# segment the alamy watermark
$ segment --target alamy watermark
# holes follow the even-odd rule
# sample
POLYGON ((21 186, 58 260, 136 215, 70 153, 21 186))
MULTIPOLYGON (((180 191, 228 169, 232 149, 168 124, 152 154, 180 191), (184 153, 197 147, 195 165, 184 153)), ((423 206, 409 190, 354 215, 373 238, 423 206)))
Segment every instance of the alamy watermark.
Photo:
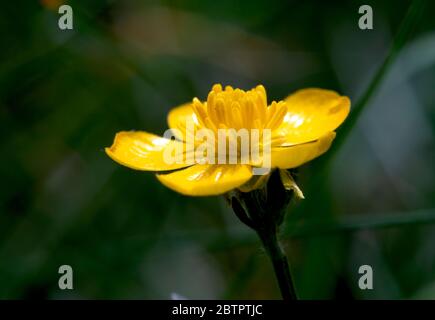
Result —
POLYGON ((170 129, 165 131, 164 138, 171 139, 182 136, 185 137, 185 143, 169 145, 164 149, 163 159, 168 165, 177 164, 248 164, 253 165, 253 175, 264 175, 269 173, 271 168, 271 153, 272 135, 270 129, 220 128, 215 130, 208 128, 196 128, 193 121, 187 120, 184 132, 178 129, 170 129))
POLYGON ((59 17, 58 24, 59 29, 64 30, 72 30, 73 28, 73 10, 71 6, 69 5, 63 5, 59 7, 58 12, 59 14, 63 14, 59 17))
POLYGON ((360 279, 359 277, 358 285, 361 290, 372 290, 373 288, 373 270, 371 266, 369 265, 361 265, 359 268, 358 273, 361 274, 360 279))
POLYGON ((372 30, 373 28, 373 10, 371 6, 369 5, 361 5, 359 8, 358 13, 363 15, 359 18, 358 25, 361 30, 372 30))
POLYGON ((73 288, 73 270, 71 266, 69 265, 61 265, 58 270, 58 273, 61 274, 60 279, 59 277, 58 283, 59 289, 63 290, 67 289, 72 290, 73 288))

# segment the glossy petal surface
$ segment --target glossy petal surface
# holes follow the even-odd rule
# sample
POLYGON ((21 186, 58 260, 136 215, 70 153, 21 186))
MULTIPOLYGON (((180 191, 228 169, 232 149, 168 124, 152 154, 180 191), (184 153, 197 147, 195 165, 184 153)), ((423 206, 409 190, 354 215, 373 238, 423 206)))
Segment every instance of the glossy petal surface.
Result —
POLYGON ((325 135, 319 139, 315 141, 286 147, 282 147, 272 148, 271 153, 271 157, 272 167, 277 167, 283 169, 288 169, 297 167, 319 156, 328 150, 332 142, 335 137, 335 133, 332 132, 325 135))
POLYGON ((247 165, 202 165, 199 164, 168 174, 158 174, 157 177, 164 185, 181 194, 193 196, 209 196, 223 194, 242 185, 252 177, 251 167, 247 165))
POLYGON ((289 145, 308 142, 316 140, 328 133, 333 131, 344 121, 348 114, 350 109, 350 101, 348 97, 342 96, 331 90, 317 89, 316 88, 299 90, 285 99, 288 111, 284 118, 283 122, 275 134, 281 135, 285 137, 284 145, 289 145))
POLYGON ((186 123, 191 122, 194 126, 195 130, 198 126, 198 121, 196 118, 195 112, 193 111, 191 103, 187 103, 180 106, 173 108, 169 113, 167 119, 168 124, 169 128, 173 130, 174 136, 183 141, 186 141, 186 123))
POLYGON ((106 153, 115 161, 123 165, 137 170, 154 171, 160 171, 173 170, 185 167, 189 165, 184 160, 183 163, 171 163, 165 160, 164 148, 184 148, 185 146, 183 142, 168 139, 145 132, 135 131, 126 131, 122 132, 119 132, 115 137, 113 145, 109 148, 105 149, 106 153))

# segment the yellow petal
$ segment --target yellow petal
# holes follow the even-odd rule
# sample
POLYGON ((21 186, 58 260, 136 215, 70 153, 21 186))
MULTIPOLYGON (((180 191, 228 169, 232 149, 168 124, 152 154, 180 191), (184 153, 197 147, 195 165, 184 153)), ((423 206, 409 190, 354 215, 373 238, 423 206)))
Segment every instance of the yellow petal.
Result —
POLYGON ((272 167, 277 167, 283 169, 288 169, 297 167, 319 156, 328 150, 335 136, 335 132, 330 132, 325 135, 318 140, 306 143, 296 145, 292 146, 282 147, 275 147, 271 149, 271 159, 272 167))
POLYGON ((186 142, 186 123, 190 123, 194 124, 195 129, 198 125, 198 119, 197 119, 191 103, 187 103, 180 106, 173 108, 169 113, 167 117, 168 127, 174 131, 174 135, 179 139, 186 142))
POLYGON ((252 177, 251 167, 247 165, 203 165, 197 164, 188 168, 167 174, 158 174, 157 177, 164 185, 184 195, 197 196, 209 196, 223 194, 242 185, 252 177))
POLYGON ((350 110, 350 101, 348 97, 340 95, 333 91, 321 89, 311 88, 297 91, 285 99, 287 106, 288 112, 285 116, 283 122, 276 133, 285 136, 286 140, 285 144, 288 145, 308 142, 316 140, 327 133, 335 130, 346 118, 350 110))
POLYGON ((123 165, 137 170, 156 171, 162 171, 179 169, 191 165, 182 160, 183 163, 170 163, 170 159, 166 159, 164 150, 167 148, 173 148, 172 150, 180 149, 177 150, 185 150, 185 144, 179 141, 171 140, 148 133, 137 131, 119 132, 115 137, 113 145, 109 148, 105 149, 107 155, 117 162, 123 165))

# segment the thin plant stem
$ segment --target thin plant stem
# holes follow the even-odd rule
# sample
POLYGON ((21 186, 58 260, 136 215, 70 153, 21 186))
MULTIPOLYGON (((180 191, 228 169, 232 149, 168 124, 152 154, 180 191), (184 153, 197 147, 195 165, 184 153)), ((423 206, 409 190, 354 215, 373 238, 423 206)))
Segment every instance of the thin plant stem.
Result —
POLYGON ((263 234, 259 232, 257 232, 267 253, 272 263, 275 274, 280 290, 283 300, 289 301, 298 299, 293 281, 287 257, 282 249, 276 236, 276 232, 272 232, 267 234, 263 234))
POLYGON ((228 197, 230 205, 238 218, 246 225, 255 230, 260 239, 265 250, 271 261, 283 300, 297 300, 297 296, 289 266, 288 260, 278 241, 277 232, 283 220, 283 215, 290 200, 290 195, 282 186, 279 174, 275 173, 269 180, 267 189, 270 191, 270 197, 265 197, 264 190, 257 190, 247 193, 236 192, 231 196, 228 197))

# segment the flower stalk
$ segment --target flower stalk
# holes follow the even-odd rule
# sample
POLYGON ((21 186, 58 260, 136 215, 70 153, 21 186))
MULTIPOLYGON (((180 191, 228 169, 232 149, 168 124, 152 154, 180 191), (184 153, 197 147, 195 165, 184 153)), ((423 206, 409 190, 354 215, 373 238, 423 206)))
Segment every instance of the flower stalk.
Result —
MULTIPOLYGON (((292 197, 295 193, 295 189, 286 188, 282 179, 283 174, 276 170, 270 176, 268 180, 262 188, 256 189, 249 192, 234 191, 226 196, 236 216, 245 224, 254 230, 259 237, 265 250, 271 261, 283 300, 297 300, 297 296, 289 266, 288 260, 280 245, 278 238, 279 229, 284 219, 286 209, 292 197)), ((287 171, 286 174, 291 175, 287 171)))
POLYGON ((284 252, 280 246, 276 233, 273 232, 266 235, 258 234, 267 253, 272 263, 277 280, 281 293, 283 300, 297 300, 296 292, 289 266, 288 260, 284 252))

